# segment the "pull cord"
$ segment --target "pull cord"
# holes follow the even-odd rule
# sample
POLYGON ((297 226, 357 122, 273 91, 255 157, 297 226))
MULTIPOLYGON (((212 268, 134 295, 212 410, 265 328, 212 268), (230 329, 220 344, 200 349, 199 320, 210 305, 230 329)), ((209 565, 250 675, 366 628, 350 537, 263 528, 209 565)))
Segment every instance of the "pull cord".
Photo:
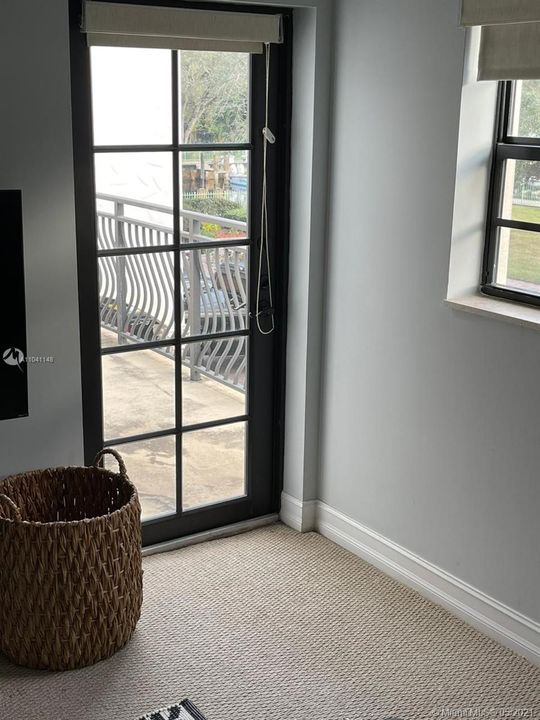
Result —
POLYGON ((269 95, 270 73, 270 43, 265 43, 266 67, 265 114, 265 125, 262 131, 263 137, 263 177, 261 211, 261 230, 258 269, 256 304, 256 321, 259 332, 264 335, 269 335, 275 330, 273 300, 269 246, 267 194, 267 156, 268 144, 274 144, 276 139, 274 135, 268 126, 269 120, 269 95), (268 291, 269 307, 261 310, 260 301, 261 284, 263 259, 266 263, 268 282, 268 291), (268 315, 271 320, 271 328, 263 331, 260 321, 261 315, 268 315))

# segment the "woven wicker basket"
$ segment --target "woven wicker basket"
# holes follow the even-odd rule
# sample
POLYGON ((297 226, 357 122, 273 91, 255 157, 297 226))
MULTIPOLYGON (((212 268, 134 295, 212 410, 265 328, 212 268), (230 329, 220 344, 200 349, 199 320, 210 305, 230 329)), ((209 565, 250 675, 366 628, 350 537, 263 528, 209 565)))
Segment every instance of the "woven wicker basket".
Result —
POLYGON ((47 469, 11 476, 0 484, 0 651, 16 663, 27 667, 54 670, 69 670, 84 667, 113 655, 131 638, 139 618, 142 601, 142 582, 140 505, 136 489, 128 479, 124 463, 117 452, 107 449, 98 454, 93 466, 47 469), (119 474, 97 466, 104 453, 115 455, 120 467, 119 474))

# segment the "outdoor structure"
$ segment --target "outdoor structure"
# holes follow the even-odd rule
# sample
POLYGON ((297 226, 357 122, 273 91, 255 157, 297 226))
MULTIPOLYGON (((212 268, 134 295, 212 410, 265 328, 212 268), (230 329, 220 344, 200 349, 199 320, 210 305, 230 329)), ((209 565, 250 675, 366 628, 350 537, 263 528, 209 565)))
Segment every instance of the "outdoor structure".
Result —
MULTIPOLYGON (((173 245, 172 210, 164 206, 107 195, 98 195, 97 200, 110 205, 112 210, 97 209, 98 249, 111 254, 100 259, 100 314, 102 327, 115 331, 119 344, 141 341, 165 340, 172 335, 174 318, 174 273, 172 253, 163 252, 125 257, 113 255, 117 249, 168 246, 173 245), (137 218, 135 211, 161 214, 170 219, 169 225, 137 218)), ((181 254, 182 320, 182 337, 228 332, 246 329, 247 289, 246 285, 247 253, 245 247, 187 250, 181 254)), ((245 337, 226 340, 192 343, 184 349, 183 359, 191 367, 191 376, 195 381, 202 372, 240 390, 245 390, 245 337)), ((221 237, 225 232, 228 240, 247 237, 247 223, 185 210, 181 214, 181 241, 191 245, 209 240, 208 227, 215 233, 217 227, 221 237)), ((170 348, 165 351, 171 358, 174 351, 170 348)))

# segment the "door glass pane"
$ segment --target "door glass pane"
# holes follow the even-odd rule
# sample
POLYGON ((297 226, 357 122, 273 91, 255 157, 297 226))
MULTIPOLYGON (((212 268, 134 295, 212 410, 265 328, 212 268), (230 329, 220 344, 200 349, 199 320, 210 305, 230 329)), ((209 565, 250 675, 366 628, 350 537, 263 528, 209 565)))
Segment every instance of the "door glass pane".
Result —
POLYGON ((182 438, 183 478, 183 509, 220 502, 245 495, 245 462, 246 422, 185 433, 182 438))
POLYGON ((187 343, 182 347, 182 416, 184 425, 189 425, 243 415, 246 413, 247 356, 247 337, 236 337, 221 340, 187 343))
POLYGON ((92 96, 94 139, 95 145, 170 144, 172 140, 171 85, 171 54, 169 50, 107 47, 91 47, 92 96))
POLYGON ((524 80, 514 82, 514 98, 510 120, 509 134, 514 136, 523 137, 540 137, 540 80, 524 80))
POLYGON ((500 227, 498 231, 498 248, 496 280, 497 284, 517 289, 530 294, 540 294, 540 233, 500 227))
POLYGON ((105 439, 121 438, 175 427, 175 403, 174 386, 175 370, 173 349, 169 348, 167 353, 161 349, 157 350, 145 350, 103 355, 102 362, 103 408, 104 434, 105 439))
MULTIPOLYGON (((117 444, 131 479, 138 488, 145 521, 176 513, 176 484, 182 478, 182 507, 189 510, 246 496, 247 421, 183 432, 183 427, 241 417, 247 414, 248 336, 203 339, 199 336, 248 330, 250 150, 170 151, 174 136, 183 145, 242 145, 250 142, 250 87, 251 61, 249 53, 178 51, 178 128, 172 129, 172 52, 165 50, 117 48, 92 48, 91 54, 94 144, 118 146, 119 152, 94 152, 99 280, 99 308, 102 346, 115 350, 102 356, 103 436, 111 440, 172 430, 173 435, 117 444), (156 341, 175 342, 184 337, 181 345, 116 352, 124 345, 156 341), (179 212, 179 242, 185 246, 174 249, 173 214, 179 212), (169 150, 135 152, 133 145, 169 145, 169 150), (175 296, 182 322, 175 329, 175 296), (178 177, 173 178, 173 161, 178 157, 178 177), (175 415, 181 400, 182 422, 175 415), (199 247, 210 242, 220 247, 199 247)), ((114 459, 107 457, 106 466, 116 469, 114 459)))
POLYGON ((249 77, 250 71, 249 54, 245 53, 198 51, 180 51, 179 56, 179 77, 181 89, 180 108, 181 142, 185 144, 244 143, 249 142, 249 77))
POLYGON ((109 200, 98 199, 97 203, 96 226, 98 249, 100 251, 118 248, 161 247, 171 247, 173 243, 172 216, 165 213, 145 210, 140 207, 132 206, 124 200, 114 199, 109 200))
MULTIPOLYGON (((176 440, 174 436, 169 436, 119 445, 115 448, 119 451, 125 462, 129 478, 137 488, 141 503, 143 521, 163 515, 173 514, 176 510, 176 457, 176 440)), ((115 459, 108 454, 105 458, 105 466, 118 472, 118 466, 115 459)))
POLYGON ((248 248, 240 247, 215 248, 185 251, 181 253, 181 290, 183 303, 182 336, 184 337, 227 332, 246 329, 248 320, 247 312, 248 258, 248 248))
POLYGON ((172 251, 131 255, 100 257, 98 263, 101 336, 102 346, 107 347, 127 343, 166 340, 174 336, 174 295, 173 278, 174 260, 172 251))
POLYGON ((181 152, 180 204, 182 220, 182 243, 221 239, 229 240, 248 237, 249 153, 244 150, 221 152, 181 152))
POLYGON ((540 161, 507 160, 505 164, 504 181, 501 215, 503 218, 540 224, 540 161))
POLYGON ((153 228, 171 231, 173 226, 172 157, 171 152, 144 152, 136 153, 122 152, 120 153, 96 153, 95 160, 96 206, 98 214, 109 215, 113 214, 118 218, 125 218, 142 221, 140 227, 150 227, 150 239, 135 239, 136 227, 113 236, 117 242, 124 240, 125 246, 144 244, 154 245, 172 243, 172 238, 159 238, 153 228))

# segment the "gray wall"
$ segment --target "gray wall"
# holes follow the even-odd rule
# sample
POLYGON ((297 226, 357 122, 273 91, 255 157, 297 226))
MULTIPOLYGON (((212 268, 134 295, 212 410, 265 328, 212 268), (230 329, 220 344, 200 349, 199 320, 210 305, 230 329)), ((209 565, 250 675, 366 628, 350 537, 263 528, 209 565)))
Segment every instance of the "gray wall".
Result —
POLYGON ((0 188, 23 188, 25 271, 27 308, 28 353, 37 356, 55 356, 54 365, 29 365, 29 417, 0 423, 0 476, 34 467, 82 462, 82 430, 72 156, 67 5, 66 0, 54 0, 44 3, 27 0, 3 0, 0 9, 0 81, 1 95, 0 128, 0 188))
POLYGON ((447 283, 465 33, 457 28, 459 0, 342 0, 338 3, 332 176, 321 446, 320 499, 528 616, 539 620, 540 462, 540 336, 536 331, 456 311, 443 304, 447 283))

